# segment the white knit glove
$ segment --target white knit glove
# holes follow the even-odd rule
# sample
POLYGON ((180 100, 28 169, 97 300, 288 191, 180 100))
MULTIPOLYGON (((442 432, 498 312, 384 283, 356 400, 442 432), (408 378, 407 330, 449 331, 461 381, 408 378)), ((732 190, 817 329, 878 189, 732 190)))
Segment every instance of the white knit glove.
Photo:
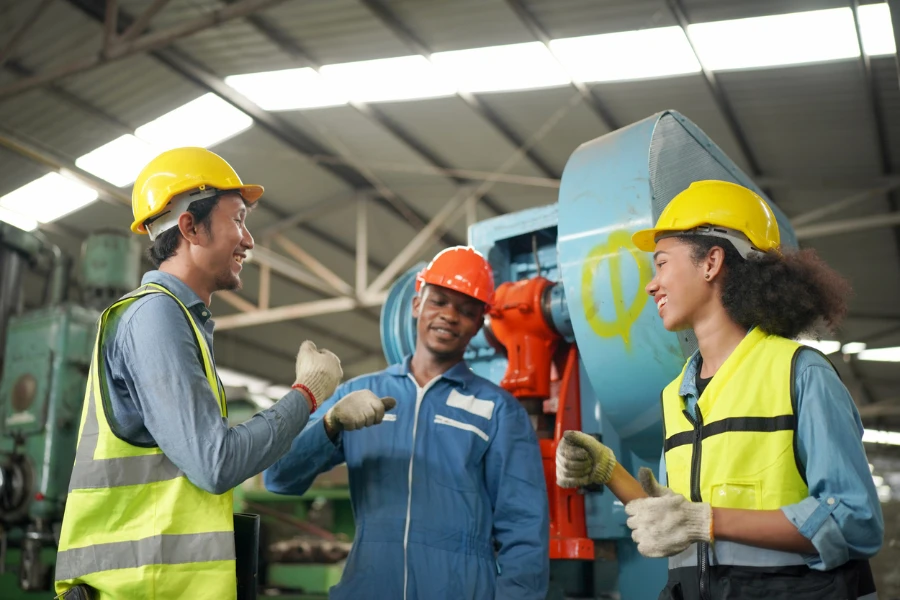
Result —
POLYGON ((336 402, 324 417, 325 423, 329 430, 336 432, 342 430, 350 431, 378 424, 382 422, 385 412, 396 406, 396 400, 391 397, 379 397, 369 390, 364 389, 351 392, 336 402))
POLYGON ((658 483, 649 468, 642 467, 639 472, 639 479, 644 490, 650 497, 633 500, 626 505, 625 510, 629 517, 626 523, 632 530, 632 538, 643 556, 653 558, 668 557, 680 553, 696 542, 711 542, 713 538, 712 531, 712 507, 707 503, 694 503, 658 483))
POLYGON ((296 376, 295 383, 305 386, 314 397, 313 401, 317 405, 327 400, 332 395, 342 379, 343 374, 339 358, 329 350, 318 350, 316 346, 312 341, 306 340, 301 344, 296 361, 296 376))
POLYGON ((556 456, 556 467, 557 485, 564 488, 582 487, 591 484, 607 484, 617 463, 614 452, 591 436, 578 431, 566 431, 558 446, 556 456))

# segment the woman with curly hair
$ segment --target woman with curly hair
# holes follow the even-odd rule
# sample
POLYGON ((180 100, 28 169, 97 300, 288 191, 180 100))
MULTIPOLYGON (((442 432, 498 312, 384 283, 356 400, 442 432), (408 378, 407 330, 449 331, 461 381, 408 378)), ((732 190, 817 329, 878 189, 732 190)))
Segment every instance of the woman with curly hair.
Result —
POLYGON ((653 253, 657 273, 647 287, 667 331, 693 330, 700 345, 679 376, 662 391, 664 443, 660 485, 649 469, 640 469, 640 485, 620 466, 610 449, 580 432, 567 432, 557 451, 557 483, 564 488, 603 483, 626 505, 627 523, 642 555, 669 558, 669 580, 659 599, 816 599, 875 598, 875 590, 868 561, 881 547, 884 522, 862 443, 862 424, 852 399, 830 362, 820 353, 795 341, 800 334, 815 331, 822 323, 835 328, 845 314, 849 284, 808 250, 782 253, 776 217, 763 199, 745 187, 722 181, 699 181, 670 201, 654 228, 633 234, 636 247, 653 253))

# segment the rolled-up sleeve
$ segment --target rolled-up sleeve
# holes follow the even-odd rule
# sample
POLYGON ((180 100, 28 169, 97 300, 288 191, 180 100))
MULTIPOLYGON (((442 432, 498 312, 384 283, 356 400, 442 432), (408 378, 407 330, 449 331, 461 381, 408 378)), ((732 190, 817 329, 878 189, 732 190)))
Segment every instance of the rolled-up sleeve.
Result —
POLYGON ((221 413, 218 400, 209 385, 198 357, 196 341, 180 307, 169 298, 161 295, 146 299, 120 328, 116 338, 117 368, 111 373, 127 387, 146 428, 162 451, 195 485, 211 493, 222 494, 272 464, 289 448, 292 441, 307 423, 310 414, 307 403, 302 393, 293 390, 270 408, 260 412, 244 423, 231 427, 221 413))
POLYGON ((799 359, 795 383, 798 403, 797 448, 799 461, 804 465, 810 496, 797 504, 782 507, 784 514, 815 547, 818 553, 806 556, 807 565, 818 570, 830 570, 852 559, 863 559, 873 557, 881 547, 884 530, 883 517, 862 441, 863 426, 851 396, 832 367, 821 356, 805 350, 799 359))

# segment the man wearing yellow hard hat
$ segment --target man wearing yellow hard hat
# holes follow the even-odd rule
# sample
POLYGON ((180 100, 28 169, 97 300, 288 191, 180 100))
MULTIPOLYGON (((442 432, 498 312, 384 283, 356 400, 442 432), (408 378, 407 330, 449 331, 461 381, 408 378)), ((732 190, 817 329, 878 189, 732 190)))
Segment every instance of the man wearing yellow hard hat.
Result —
MULTIPOLYGON (((293 390, 267 410, 234 427, 228 426, 224 391, 215 370, 210 299, 215 291, 240 289, 243 262, 254 243, 245 223, 249 211, 263 193, 262 186, 245 184, 226 161, 206 149, 189 147, 167 151, 154 158, 137 177, 132 193, 133 232, 148 235, 153 244, 148 253, 157 269, 144 274, 141 286, 109 307, 101 316, 87 386, 77 448, 60 538, 56 569, 56 591, 68 598, 151 600, 199 598, 233 599, 238 598, 232 488, 271 465, 288 449, 320 402, 332 396, 343 375, 338 357, 306 340, 299 348, 293 390)), ((341 399, 346 415, 359 415, 383 403, 366 389, 341 399)))
POLYGON ((669 580, 659 599, 762 599, 823 600, 877 597, 868 560, 880 549, 885 525, 861 439, 863 428, 853 400, 826 356, 793 340, 824 322, 835 328, 846 311, 849 285, 810 251, 782 252, 777 221, 766 201, 746 187, 723 181, 698 181, 671 200, 653 229, 635 232, 632 240, 639 249, 654 253, 656 273, 646 290, 653 298, 663 325, 668 331, 694 330, 699 347, 676 379, 663 390, 664 451, 660 469, 662 486, 647 468, 639 472, 640 485, 620 467, 610 449, 581 432, 567 432, 558 450, 558 484, 566 488, 605 483, 624 504, 633 538, 643 556, 669 558, 669 580))

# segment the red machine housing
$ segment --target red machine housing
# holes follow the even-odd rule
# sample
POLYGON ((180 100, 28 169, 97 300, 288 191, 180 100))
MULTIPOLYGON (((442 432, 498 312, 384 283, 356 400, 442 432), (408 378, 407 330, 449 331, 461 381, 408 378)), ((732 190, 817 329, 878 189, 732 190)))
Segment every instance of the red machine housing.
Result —
POLYGON ((502 284, 496 289, 494 305, 490 313, 490 334, 507 350, 508 366, 500 385, 521 400, 551 400, 551 374, 554 369, 561 375, 557 402, 542 402, 544 413, 555 412, 551 438, 539 439, 549 503, 550 531, 550 559, 594 560, 594 542, 587 537, 584 498, 576 489, 563 489, 556 485, 556 449, 565 430, 581 430, 580 392, 577 347, 564 341, 554 328, 546 307, 545 299, 553 283, 544 277, 537 278, 502 284))

